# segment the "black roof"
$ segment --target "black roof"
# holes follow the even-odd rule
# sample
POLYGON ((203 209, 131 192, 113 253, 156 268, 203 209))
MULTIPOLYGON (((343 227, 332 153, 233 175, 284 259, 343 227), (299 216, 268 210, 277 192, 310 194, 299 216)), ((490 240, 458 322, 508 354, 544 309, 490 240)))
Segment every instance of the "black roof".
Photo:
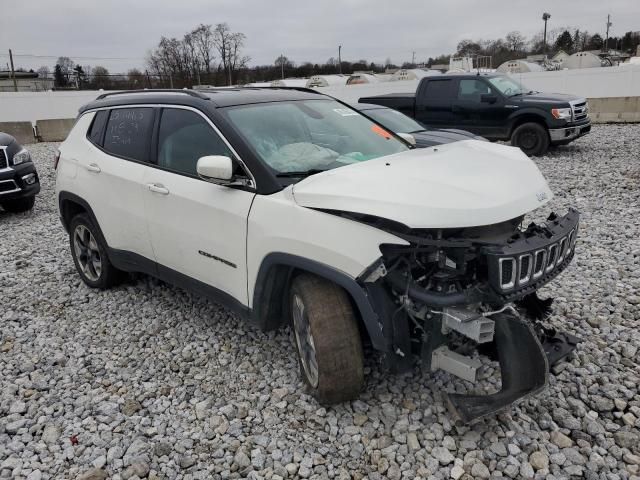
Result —
POLYGON ((471 72, 464 73, 446 74, 440 77, 428 77, 437 79, 439 78, 443 79, 446 78, 454 78, 452 79, 461 78, 470 78, 479 76, 484 77, 489 77, 489 78, 493 77, 504 76, 504 75, 498 72, 481 72, 479 73, 471 71, 471 72))
POLYGON ((95 100, 80 108, 80 113, 97 108, 138 104, 173 104, 200 107, 204 106, 213 108, 258 103, 325 98, 330 98, 314 90, 302 88, 280 87, 239 87, 237 88, 214 88, 203 90, 172 89, 162 90, 139 90, 114 92, 101 95, 95 100))

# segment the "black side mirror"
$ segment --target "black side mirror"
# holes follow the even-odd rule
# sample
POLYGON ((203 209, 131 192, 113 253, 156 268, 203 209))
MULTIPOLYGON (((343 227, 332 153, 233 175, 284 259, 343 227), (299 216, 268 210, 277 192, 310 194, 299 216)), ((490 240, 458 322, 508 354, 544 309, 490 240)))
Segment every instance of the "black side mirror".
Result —
POLYGON ((497 102, 497 98, 495 95, 491 94, 482 94, 480 98, 480 99, 482 103, 486 103, 493 104, 497 102))

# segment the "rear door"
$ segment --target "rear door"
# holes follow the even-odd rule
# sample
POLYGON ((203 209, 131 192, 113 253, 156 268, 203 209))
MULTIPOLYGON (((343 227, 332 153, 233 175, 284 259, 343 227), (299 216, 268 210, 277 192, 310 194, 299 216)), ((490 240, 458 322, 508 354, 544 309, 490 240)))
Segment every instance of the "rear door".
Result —
POLYGON ((421 82, 416 98, 415 115, 416 120, 426 125, 436 127, 450 127, 455 125, 455 118, 452 111, 452 104, 455 98, 457 80, 452 78, 430 78, 421 82))
POLYGON ((142 182, 148 165, 150 141, 154 123, 155 111, 150 107, 136 107, 134 108, 115 108, 96 112, 86 137, 87 150, 76 159, 78 164, 77 182, 78 195, 87 201, 94 213, 104 236, 110 248, 137 254, 153 261, 154 257, 146 227, 142 182))
POLYGON ((172 277, 176 284, 188 283, 190 287, 196 289, 212 287, 218 291, 204 293, 224 293, 247 305, 246 253, 247 219, 255 192, 218 185, 199 179, 196 169, 198 158, 208 155, 225 155, 233 158, 235 153, 206 116, 198 111, 187 107, 166 107, 161 110, 155 142, 154 165, 148 169, 144 179, 146 218, 160 275, 172 277), (205 285, 191 284, 192 279, 205 285))

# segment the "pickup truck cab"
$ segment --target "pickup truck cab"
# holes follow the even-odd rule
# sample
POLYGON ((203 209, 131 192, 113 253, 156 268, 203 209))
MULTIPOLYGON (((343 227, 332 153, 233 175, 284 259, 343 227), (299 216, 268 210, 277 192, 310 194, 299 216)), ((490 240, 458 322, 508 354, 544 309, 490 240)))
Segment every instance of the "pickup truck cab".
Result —
POLYGON ((539 93, 526 88, 510 77, 497 74, 461 74, 423 78, 414 94, 401 93, 359 98, 360 103, 375 104, 393 108, 414 118, 421 123, 438 129, 459 128, 492 140, 510 141, 529 155, 543 155, 551 145, 564 145, 589 132, 591 127, 586 99, 570 95, 539 93))

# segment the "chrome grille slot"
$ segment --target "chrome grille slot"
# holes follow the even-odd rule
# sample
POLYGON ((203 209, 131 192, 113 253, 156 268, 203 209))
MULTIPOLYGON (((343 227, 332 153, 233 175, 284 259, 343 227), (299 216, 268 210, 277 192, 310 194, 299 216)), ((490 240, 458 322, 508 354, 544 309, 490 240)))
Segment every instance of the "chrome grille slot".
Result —
POLYGON ((558 244, 556 243, 548 247, 548 259, 547 266, 545 270, 547 272, 548 272, 553 269, 557 260, 558 248, 558 244))
POLYGON ((519 257, 519 263, 518 284, 521 285, 526 284, 531 278, 531 274, 533 266, 533 256, 530 254, 526 254, 519 257))
POLYGON ((534 267, 533 278, 536 279, 540 277, 544 272, 546 264, 547 254, 546 250, 539 250, 535 252, 534 257, 535 261, 534 262, 534 267))
POLYGON ((501 289, 507 289, 512 288, 515 284, 516 276, 517 272, 516 265, 516 260, 513 258, 501 258, 499 261, 499 267, 501 282, 501 289))
POLYGON ((557 264, 561 263, 564 257, 567 243, 567 237, 563 237, 558 243, 558 253, 557 264))

